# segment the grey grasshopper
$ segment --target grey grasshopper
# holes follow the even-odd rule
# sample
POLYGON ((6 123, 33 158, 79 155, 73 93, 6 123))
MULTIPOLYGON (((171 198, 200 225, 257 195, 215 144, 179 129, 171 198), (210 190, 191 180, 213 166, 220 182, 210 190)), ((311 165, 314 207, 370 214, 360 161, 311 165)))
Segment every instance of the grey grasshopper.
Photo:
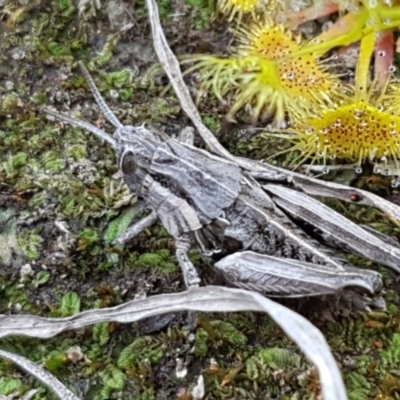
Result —
POLYGON ((191 245, 196 244, 203 255, 217 260, 215 267, 228 283, 235 286, 261 292, 267 296, 292 297, 347 293, 355 294, 363 300, 363 306, 385 307, 380 295, 382 284, 380 275, 374 271, 356 268, 335 253, 336 246, 398 270, 400 263, 400 249, 374 232, 361 228, 315 199, 290 187, 290 183, 278 184, 264 181, 261 185, 254 174, 242 168, 236 163, 193 146, 193 129, 185 128, 176 139, 142 126, 124 126, 106 104, 85 67, 81 64, 82 71, 100 109, 108 120, 116 129, 113 137, 95 126, 48 109, 44 111, 58 120, 86 129, 112 146, 125 181, 130 190, 135 193, 150 213, 117 239, 116 243, 125 243, 159 220, 175 241, 177 259, 182 270, 185 284, 189 289, 200 284, 199 276, 188 256, 191 245), (312 225, 319 240, 309 235, 298 225, 298 221, 312 225))

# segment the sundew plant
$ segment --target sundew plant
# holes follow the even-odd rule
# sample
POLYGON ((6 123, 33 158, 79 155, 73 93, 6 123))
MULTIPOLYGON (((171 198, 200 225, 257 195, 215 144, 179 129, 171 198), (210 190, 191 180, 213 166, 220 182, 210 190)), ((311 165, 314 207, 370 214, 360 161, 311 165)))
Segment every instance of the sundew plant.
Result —
MULTIPOLYGON (((353 164, 360 173, 365 162, 373 163, 376 172, 391 175, 399 175, 399 92, 396 78, 394 29, 400 26, 400 6, 397 1, 377 0, 325 1, 319 0, 299 10, 291 10, 286 1, 279 4, 268 2, 262 8, 259 3, 245 18, 230 16, 233 34, 233 45, 229 55, 199 54, 184 57, 183 64, 193 63, 185 73, 196 71, 199 90, 198 103, 203 95, 215 95, 228 109, 227 119, 231 121, 250 118, 250 123, 264 126, 270 121, 274 122, 275 127, 282 128, 280 136, 290 139, 294 145, 284 152, 298 152, 298 156, 292 157, 292 166, 296 167, 304 163, 324 165, 343 163, 353 164), (337 69, 335 51, 340 50, 346 51, 346 47, 360 43, 360 48, 356 71, 337 69), (297 30, 302 24, 337 13, 337 19, 328 29, 311 37, 304 38, 297 30)), ((226 0, 221 7, 236 10, 243 3, 226 0)))

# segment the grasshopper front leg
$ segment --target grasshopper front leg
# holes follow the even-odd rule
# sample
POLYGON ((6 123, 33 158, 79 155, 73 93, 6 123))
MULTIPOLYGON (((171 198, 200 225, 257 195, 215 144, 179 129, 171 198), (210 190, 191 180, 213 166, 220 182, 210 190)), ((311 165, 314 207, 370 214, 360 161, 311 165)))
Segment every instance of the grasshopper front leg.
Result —
POLYGON ((175 240, 176 246, 176 256, 184 277, 184 280, 187 288, 195 287, 199 285, 200 281, 198 274, 188 255, 191 245, 191 235, 202 229, 202 225, 196 212, 185 200, 179 197, 148 175, 145 179, 143 186, 144 194, 147 198, 149 204, 155 212, 165 228, 175 240))

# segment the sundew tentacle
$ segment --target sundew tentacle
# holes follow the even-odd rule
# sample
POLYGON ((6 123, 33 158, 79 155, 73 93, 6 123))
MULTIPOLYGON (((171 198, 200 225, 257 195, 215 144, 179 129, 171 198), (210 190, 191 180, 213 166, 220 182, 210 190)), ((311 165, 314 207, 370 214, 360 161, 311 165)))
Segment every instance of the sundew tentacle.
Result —
MULTIPOLYGON (((326 108, 317 115, 310 118, 303 122, 297 122, 290 130, 292 141, 294 134, 296 143, 291 150, 299 150, 308 154, 312 157, 323 158, 327 160, 334 159, 355 161, 359 167, 365 162, 380 163, 383 159, 397 164, 400 156, 400 113, 395 114, 385 111, 371 99, 369 103, 363 99, 355 103, 354 98, 349 98, 347 104, 332 109, 326 108)), ((324 165, 326 160, 321 160, 324 165)))
POLYGON ((261 5, 259 0, 217 0, 217 10, 222 14, 227 16, 228 21, 232 22, 235 18, 239 22, 242 20, 243 16, 249 14, 255 16, 256 11, 261 5))
POLYGON ((241 27, 236 33, 239 44, 236 50, 237 56, 249 54, 256 54, 260 55, 266 59, 276 61, 279 74, 282 86, 289 96, 301 97, 306 102, 312 103, 316 101, 320 101, 324 96, 337 96, 340 92, 340 83, 338 77, 328 73, 326 64, 311 54, 306 54, 303 56, 294 58, 290 56, 300 50, 303 44, 301 37, 290 32, 282 25, 273 25, 272 21, 265 15, 262 20, 251 24, 247 27, 241 27))
POLYGON ((400 108, 388 108, 387 104, 396 104, 396 94, 400 92, 392 90, 395 86, 387 81, 383 89, 379 90, 379 80, 377 76, 370 86, 369 81, 369 67, 376 40, 375 34, 371 33, 362 39, 356 70, 355 85, 346 87, 347 91, 344 95, 341 102, 322 105, 319 109, 315 108, 306 119, 295 120, 290 131, 290 139, 296 138, 292 150, 298 150, 311 156, 313 163, 317 157, 325 165, 327 160, 332 160, 336 159, 356 162, 359 169, 366 160, 373 163, 391 161, 397 165, 400 154, 400 108))
POLYGON ((238 44, 231 57, 223 58, 206 55, 196 55, 192 57, 186 57, 185 63, 192 59, 195 64, 188 71, 198 70, 201 75, 201 87, 206 91, 212 91, 220 101, 230 91, 234 92, 235 98, 229 114, 232 118, 242 107, 250 108, 254 123, 265 110, 275 111, 275 121, 279 124, 285 120, 285 116, 300 118, 306 116, 308 108, 321 101, 326 102, 332 97, 342 96, 339 77, 328 73, 326 64, 310 54, 295 58, 290 56, 301 49, 302 41, 300 36, 294 35, 281 25, 275 25, 265 14, 261 20, 248 26, 240 26, 235 33, 238 44))

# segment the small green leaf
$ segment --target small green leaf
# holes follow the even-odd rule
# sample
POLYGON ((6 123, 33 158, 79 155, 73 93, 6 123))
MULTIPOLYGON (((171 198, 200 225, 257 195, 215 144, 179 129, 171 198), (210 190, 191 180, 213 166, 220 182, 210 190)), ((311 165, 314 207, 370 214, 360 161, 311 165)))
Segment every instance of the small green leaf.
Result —
POLYGON ((11 378, 9 379, 1 377, 0 380, 0 394, 7 396, 9 394, 18 392, 21 394, 23 387, 23 386, 22 382, 18 379, 13 379, 11 378))
POLYGON ((113 86, 119 88, 126 84, 130 83, 132 79, 132 72, 127 69, 123 69, 123 70, 112 72, 106 75, 106 82, 111 86, 113 86))
POLYGON ((50 372, 54 374, 58 374, 62 368, 64 368, 68 361, 68 360, 67 356, 63 353, 52 354, 45 362, 45 366, 49 371, 50 372))
POLYGON ((90 228, 86 228, 83 232, 80 233, 79 237, 87 243, 87 246, 90 246, 98 242, 99 242, 100 238, 98 232, 90 228))
POLYGON ((207 343, 208 339, 208 335, 206 331, 202 328, 198 328, 196 331, 195 346, 195 353, 197 357, 204 357, 207 355, 208 351, 208 347, 207 343))
POLYGON ((81 301, 79 297, 76 293, 72 292, 70 292, 63 296, 63 297, 61 301, 60 308, 61 313, 63 317, 74 315, 80 311, 80 305, 81 301))
POLYGON ((127 102, 131 100, 133 95, 133 89, 131 88, 127 88, 125 89, 121 89, 119 93, 122 101, 127 102))
POLYGON ((104 241, 108 244, 112 242, 116 239, 128 228, 132 221, 136 213, 135 208, 130 208, 122 212, 120 216, 110 222, 104 236, 104 241))
POLYGON ((210 324, 215 331, 218 336, 223 340, 235 345, 239 345, 246 344, 247 340, 246 336, 239 331, 230 323, 218 320, 210 321, 210 324))
POLYGON ((93 339, 98 342, 101 346, 105 345, 109 340, 110 339, 109 328, 109 324, 105 322, 104 322, 94 325, 93 330, 93 339))
POLYGON ((109 366, 108 366, 103 374, 102 378, 105 385, 115 390, 123 390, 125 385, 126 375, 119 369, 111 365, 109 366))
POLYGON ((163 256, 157 253, 145 253, 139 257, 138 264, 141 265, 157 266, 161 264, 163 261, 163 256))
POLYGON ((60 44, 53 41, 49 43, 47 47, 49 52, 54 56, 56 57, 60 57, 67 56, 71 55, 70 49, 60 44))
POLYGON ((277 370, 287 367, 292 367, 299 368, 301 363, 301 357, 293 351, 289 349, 279 348, 270 348, 261 350, 259 354, 261 358, 267 365, 273 369, 277 370))
POLYGON ((128 346, 123 349, 119 356, 117 366, 123 369, 127 369, 131 368, 138 362, 145 358, 154 363, 159 361, 163 357, 163 353, 160 347, 159 343, 155 342, 151 337, 145 336, 137 339, 128 346))
POLYGON ((50 277, 50 273, 47 271, 40 271, 35 278, 32 283, 35 287, 39 287, 39 286, 44 284, 47 283, 50 277))
POLYGON ((18 169, 26 165, 28 161, 28 157, 26 153, 20 152, 19 151, 12 159, 12 164, 15 169, 18 169))

